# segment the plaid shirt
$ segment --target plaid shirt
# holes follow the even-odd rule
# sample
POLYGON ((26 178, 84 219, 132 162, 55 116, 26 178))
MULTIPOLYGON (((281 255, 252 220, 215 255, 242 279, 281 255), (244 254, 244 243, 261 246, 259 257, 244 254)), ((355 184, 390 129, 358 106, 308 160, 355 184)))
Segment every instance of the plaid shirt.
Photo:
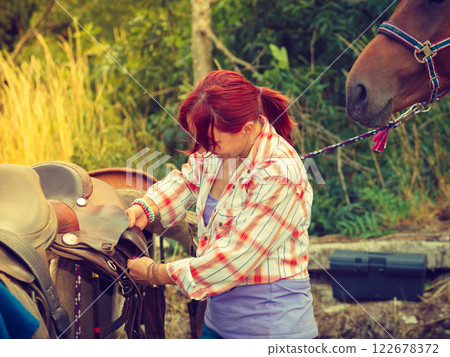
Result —
POLYGON ((203 213, 207 197, 222 162, 214 155, 208 156, 195 153, 190 156, 188 162, 182 166, 181 171, 174 170, 164 179, 158 182, 149 189, 147 196, 153 200, 160 210, 162 225, 166 227, 177 224, 185 217, 185 212, 193 203, 197 202, 196 211, 198 219, 198 235, 199 241, 195 258, 189 258, 167 263, 166 270, 172 278, 190 298, 199 300, 225 292, 238 285, 243 285, 275 282, 281 279, 296 279, 308 277, 307 267, 308 261, 308 229, 313 193, 306 177, 306 171, 297 153, 275 130, 265 118, 263 127, 248 156, 232 175, 220 198, 207 226, 204 225, 203 213))

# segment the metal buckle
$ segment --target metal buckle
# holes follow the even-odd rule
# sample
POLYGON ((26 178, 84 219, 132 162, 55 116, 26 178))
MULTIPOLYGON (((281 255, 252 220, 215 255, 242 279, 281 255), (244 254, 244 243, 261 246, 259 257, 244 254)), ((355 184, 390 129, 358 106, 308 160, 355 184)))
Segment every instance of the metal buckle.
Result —
POLYGON ((424 103, 416 103, 410 107, 410 110, 416 115, 420 113, 424 113, 428 112, 432 109, 433 103, 426 104, 424 103), (425 106, 430 105, 427 107, 425 106))
POLYGON ((411 106, 409 111, 413 112, 415 115, 420 113, 424 111, 425 110, 425 106, 421 103, 416 103, 411 106))
POLYGON ((425 63, 425 60, 430 57, 434 57, 437 53, 437 51, 432 51, 431 48, 431 44, 429 40, 428 40, 424 42, 424 46, 419 50, 416 49, 414 52, 414 55, 416 59, 419 63, 425 63), (417 55, 420 53, 424 53, 424 57, 421 58, 423 59, 419 59, 417 55))
POLYGON ((409 107, 407 111, 400 115, 400 116, 395 120, 401 122, 399 123, 404 123, 418 114, 422 112, 426 112, 430 110, 432 108, 425 108, 425 106, 421 103, 416 103, 409 107))
POLYGON ((110 269, 114 271, 118 271, 117 270, 116 266, 113 261, 109 260, 106 261, 106 262, 110 269))
POLYGON ((420 111, 423 113, 429 112, 432 108, 434 103, 436 100, 433 101, 433 102, 425 104, 429 107, 424 107, 424 109, 420 111))
POLYGON ((440 86, 440 77, 436 75, 436 76, 430 78, 429 81, 429 87, 430 91, 439 90, 440 86), (439 82, 438 83, 437 87, 434 87, 433 83, 433 79, 434 81, 435 79, 439 82))
POLYGON ((125 297, 131 293, 132 291, 133 293, 133 287, 132 283, 127 280, 126 277, 122 280, 119 280, 118 283, 121 289, 121 293, 123 297, 125 297))

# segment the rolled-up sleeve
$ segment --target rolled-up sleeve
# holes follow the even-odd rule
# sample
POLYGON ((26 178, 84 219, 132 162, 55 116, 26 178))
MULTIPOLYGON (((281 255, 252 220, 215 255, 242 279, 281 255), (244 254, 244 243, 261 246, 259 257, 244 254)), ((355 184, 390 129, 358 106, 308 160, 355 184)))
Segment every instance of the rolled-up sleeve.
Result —
MULTIPOLYGON (((279 255, 288 249, 292 265, 299 271, 306 271, 307 262, 304 258, 307 252, 307 230, 310 220, 310 211, 312 200, 312 192, 308 191, 309 185, 306 180, 303 184, 295 184, 281 177, 266 177, 256 184, 247 186, 245 191, 248 196, 244 206, 232 212, 226 207, 219 209, 214 221, 213 236, 208 238, 213 240, 197 258, 189 258, 167 264, 167 272, 172 278, 190 298, 201 300, 210 295, 216 295, 229 290, 235 286, 246 282, 246 277, 257 269, 261 269, 262 262, 268 269, 279 269, 279 255), (270 266, 270 258, 273 254, 277 257, 270 266)), ((263 283, 273 281, 286 277, 289 273, 284 276, 271 273, 266 274, 262 271, 251 278, 253 283, 263 283)))
POLYGON ((146 194, 156 205, 160 212, 161 222, 164 228, 175 225, 184 219, 187 209, 197 200, 199 191, 201 176, 201 170, 203 158, 193 153, 189 158, 188 162, 182 166, 181 170, 174 170, 167 175, 163 180, 159 181, 150 187, 146 194))

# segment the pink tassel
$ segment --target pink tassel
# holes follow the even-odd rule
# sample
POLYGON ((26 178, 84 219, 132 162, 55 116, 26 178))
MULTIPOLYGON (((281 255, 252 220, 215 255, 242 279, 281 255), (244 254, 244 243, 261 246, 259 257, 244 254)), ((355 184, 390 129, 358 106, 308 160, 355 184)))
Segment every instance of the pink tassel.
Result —
POLYGON ((386 143, 388 138, 390 128, 386 128, 386 129, 382 131, 375 135, 372 139, 373 140, 375 144, 373 145, 372 150, 379 152, 383 151, 386 147, 386 143))

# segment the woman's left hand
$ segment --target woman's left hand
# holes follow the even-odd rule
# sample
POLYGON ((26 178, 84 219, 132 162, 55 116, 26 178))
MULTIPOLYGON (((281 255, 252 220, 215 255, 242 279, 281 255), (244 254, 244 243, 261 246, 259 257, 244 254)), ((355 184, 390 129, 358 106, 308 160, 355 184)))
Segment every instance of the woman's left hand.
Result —
POLYGON ((127 262, 127 267, 132 278, 137 282, 142 285, 147 285, 145 286, 151 285, 147 275, 147 270, 150 264, 151 264, 155 261, 153 259, 146 257, 142 257, 135 259, 129 259, 127 262))

